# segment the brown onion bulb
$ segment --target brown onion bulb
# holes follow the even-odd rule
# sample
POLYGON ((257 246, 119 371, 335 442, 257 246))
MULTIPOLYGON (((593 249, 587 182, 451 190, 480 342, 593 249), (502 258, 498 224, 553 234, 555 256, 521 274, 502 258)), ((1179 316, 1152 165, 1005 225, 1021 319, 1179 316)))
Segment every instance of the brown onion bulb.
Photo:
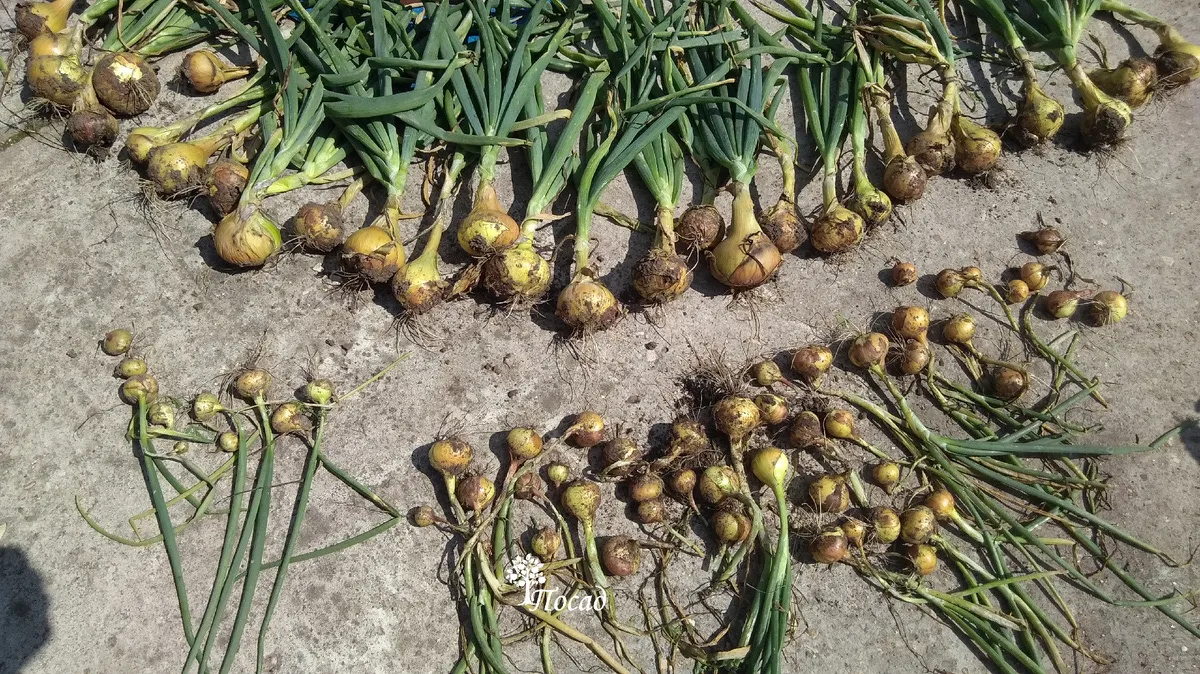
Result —
POLYGON ((160 87, 157 75, 152 67, 137 54, 130 52, 108 53, 96 63, 92 77, 94 89, 101 103, 115 114, 124 117, 132 117, 146 112, 157 98, 160 87))

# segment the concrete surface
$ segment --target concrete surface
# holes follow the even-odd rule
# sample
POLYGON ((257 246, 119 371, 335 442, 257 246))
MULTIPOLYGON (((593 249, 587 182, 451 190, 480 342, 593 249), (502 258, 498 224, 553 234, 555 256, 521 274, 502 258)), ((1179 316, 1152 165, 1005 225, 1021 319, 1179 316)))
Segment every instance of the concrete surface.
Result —
MULTIPOLYGON (((1081 364, 1107 382, 1112 409, 1086 415, 1105 424, 1093 439, 1111 444, 1147 440, 1196 411, 1200 392, 1200 269, 1197 265, 1199 84, 1140 110, 1128 142, 1104 158, 1057 146, 1006 156, 992 189, 954 178, 934 181, 925 197, 848 258, 835 261, 788 256, 780 275, 751 310, 718 294, 706 279, 656 318, 638 313, 582 345, 582 360, 557 344, 552 317, 495 314, 472 299, 439 308, 425 325, 443 339, 412 345, 392 327, 392 304, 377 300, 352 311, 322 276, 319 258, 290 254, 266 270, 232 274, 211 265, 210 224, 200 212, 172 205, 151 228, 134 199, 138 177, 115 157, 96 162, 51 147, 62 127, 54 124, 0 152, 0 263, 5 279, 0 297, 0 522, 8 526, 0 545, 0 672, 155 673, 174 671, 186 649, 162 549, 123 547, 92 533, 74 509, 76 495, 111 528, 149 503, 124 435, 129 411, 116 400, 115 361, 96 350, 96 340, 111 327, 133 326, 165 393, 185 398, 214 387, 259 345, 282 398, 313 369, 348 389, 408 350, 410 359, 336 414, 329 430, 328 453, 403 509, 436 500, 423 452, 440 429, 453 424, 476 446, 480 469, 499 469, 492 434, 520 423, 561 430, 563 418, 590 406, 644 442, 654 424, 669 421, 681 393, 675 379, 696 365, 696 348, 719 348, 732 362, 868 325, 875 315, 907 302, 928 305, 935 319, 963 309, 958 303, 930 299, 919 287, 889 288, 878 277, 892 256, 916 262, 924 274, 975 263, 991 278, 1030 258, 1019 251, 1015 234, 1034 227, 1039 213, 1065 231, 1077 270, 1108 288, 1125 278, 1135 287, 1128 321, 1102 329, 1086 328, 1081 364)), ((439 572, 444 537, 403 525, 347 553, 295 567, 267 643, 273 672, 445 672, 456 658, 456 614, 439 572)), ((976 657, 950 630, 911 607, 896 606, 893 620, 883 599, 846 568, 800 567, 795 588, 802 629, 787 648, 788 671, 984 672, 976 657)), ((1184 557, 1200 522, 1200 436, 1193 432, 1156 453, 1106 462, 1115 521, 1184 557)), ((1075 601, 1085 639, 1114 660, 1106 669, 1080 661, 1081 672, 1200 672, 1200 644, 1152 610, 1115 608, 1075 601)), ((305 549, 370 526, 383 518, 324 476, 315 488, 305 549)), ((598 220, 597 267, 613 288, 626 289, 631 260, 650 244, 647 237, 598 220)), ((203 605, 223 524, 213 517, 182 536, 194 605, 203 605)), ((1200 581, 1197 568, 1165 569, 1142 555, 1122 553, 1121 560, 1161 592, 1194 590, 1200 581)), ((287 518, 302 455, 298 442, 282 450, 275 521, 287 518)), ((1147 0, 1143 4, 1200 39, 1197 4, 1147 0)), ((606 197, 617 207, 650 221, 645 195, 618 180, 606 197)), ((635 531, 607 491, 600 532, 635 531)), ((580 664, 556 654, 559 672, 592 667, 584 649, 568 644, 580 664)), ((530 671, 537 655, 527 644, 514 649, 515 670, 530 671)), ((1107 24, 1096 24, 1116 60, 1127 48, 1107 24)), ((983 321, 982 348, 1001 353, 996 325, 983 321)), ((766 159, 758 191, 771 196, 779 184, 766 159)), ((294 195, 269 204, 284 219, 306 196, 294 195)), ((694 587, 703 573, 683 567, 675 572, 680 587, 694 587)), ((162 105, 186 108, 196 103, 171 89, 162 105)), ((573 449, 556 454, 578 469, 587 458, 573 449)), ((819 197, 810 183, 799 201, 810 208, 819 197)), ((1067 100, 1063 76, 1053 75, 1053 92, 1067 100)), ((510 204, 514 190, 504 170, 502 199, 510 204)), ((860 387, 857 377, 838 374, 838 385, 860 387)), ((239 671, 250 671, 251 636, 239 671)), ((3 100, 14 111, 22 99, 12 91, 3 100)), ((653 666, 644 644, 636 650, 644 666, 653 666)), ((627 596, 638 584, 628 579, 618 585, 627 596)), ((633 619, 633 597, 623 596, 624 610, 633 619)), ((993 103, 991 122, 1004 116, 993 103)))

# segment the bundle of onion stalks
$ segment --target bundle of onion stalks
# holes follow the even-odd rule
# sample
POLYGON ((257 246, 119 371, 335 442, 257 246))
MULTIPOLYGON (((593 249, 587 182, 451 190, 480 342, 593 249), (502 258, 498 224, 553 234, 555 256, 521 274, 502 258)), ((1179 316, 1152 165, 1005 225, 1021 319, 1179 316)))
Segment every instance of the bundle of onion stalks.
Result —
POLYGON ((102 527, 77 496, 77 510, 90 526, 106 538, 131 547, 163 546, 173 581, 184 635, 189 648, 182 663, 182 671, 232 671, 253 608, 261 617, 257 633, 255 671, 262 671, 270 622, 280 602, 288 574, 294 564, 340 552, 379 535, 397 524, 403 515, 362 482, 342 469, 329 457, 323 443, 330 413, 401 360, 397 361, 354 390, 339 396, 329 379, 313 379, 303 384, 301 399, 278 402, 271 398, 273 378, 266 370, 249 366, 229 377, 229 397, 203 392, 188 403, 159 391, 159 384, 128 329, 116 329, 106 334, 99 345, 105 354, 120 358, 113 373, 120 380, 119 397, 133 409, 127 436, 151 502, 150 508, 129 518, 130 537, 102 527), (388 517, 385 521, 365 531, 310 550, 297 549, 314 481, 327 473, 388 517), (216 537, 221 519, 225 525, 216 559, 216 571, 203 613, 193 614, 184 559, 178 543, 180 535, 216 537), (306 451, 283 546, 277 559, 267 559, 266 540, 280 524, 269 522, 272 500, 281 497, 275 467, 277 454, 291 449, 301 445, 306 451), (265 607, 256 593, 262 573, 274 571, 265 607), (152 517, 158 533, 146 531, 152 517), (239 594, 235 610, 229 600, 239 594))

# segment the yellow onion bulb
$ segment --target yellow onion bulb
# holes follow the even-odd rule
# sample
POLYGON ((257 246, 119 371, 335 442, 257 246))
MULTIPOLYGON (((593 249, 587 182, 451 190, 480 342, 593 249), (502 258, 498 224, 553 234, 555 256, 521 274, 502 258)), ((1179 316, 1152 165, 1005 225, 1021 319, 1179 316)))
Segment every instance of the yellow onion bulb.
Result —
POLYGON ((192 89, 203 94, 209 94, 217 91, 225 83, 245 76, 250 73, 250 68, 240 68, 227 65, 212 51, 207 49, 199 49, 186 54, 179 68, 180 77, 188 82, 192 89))
POLYGON ((581 479, 577 479, 566 486, 561 496, 562 505, 577 519, 581 522, 589 525, 594 522, 594 517, 601 501, 600 489, 595 483, 581 479))
POLYGON ((856 367, 865 368, 876 366, 882 366, 890 347, 890 343, 887 337, 881 333, 873 332, 857 336, 851 344, 848 354, 850 360, 856 367))
POLYGON ((808 235, 812 247, 821 253, 832 254, 846 252, 852 249, 861 242, 865 229, 865 223, 860 215, 839 204, 816 218, 808 235))
POLYGON ((535 555, 545 563, 547 563, 554 559, 561 545, 561 538, 554 529, 547 527, 543 527, 531 538, 530 548, 535 555))
POLYGON ((552 273, 549 263, 530 246, 518 245, 507 248, 488 258, 484 265, 482 276, 484 286, 491 296, 502 302, 525 300, 530 301, 536 300, 545 294, 552 280, 552 273))
POLYGON ((932 359, 932 354, 927 343, 923 340, 906 340, 901 354, 898 359, 898 369, 905 375, 914 376, 924 371, 932 359))
POLYGON ((593 411, 585 410, 577 415, 573 424, 568 428, 563 437, 570 440, 577 446, 583 448, 590 448, 604 440, 605 430, 605 422, 601 415, 593 411))
POLYGON ((1200 47, 1187 41, 1178 30, 1166 24, 1154 27, 1161 43, 1154 53, 1161 84, 1170 87, 1182 86, 1200 77, 1200 47))
POLYGON ((722 239, 725 229, 725 222, 723 217, 715 206, 711 204, 699 204, 690 207, 684 212, 675 224, 675 233, 680 244, 688 251, 710 250, 722 239))
POLYGON ((1064 290, 1057 290, 1047 294, 1045 302, 1045 309, 1053 318, 1057 319, 1068 318, 1074 315, 1078 307, 1082 295, 1080 292, 1064 290))
POLYGON ((900 517, 901 530, 900 537, 904 542, 912 544, 925 544, 938 530, 938 523, 936 515, 928 506, 918 505, 904 511, 900 517))
POLYGON ((206 189, 209 202, 218 216, 224 216, 235 210, 249 180, 249 172, 244 164, 231 160, 219 160, 207 168, 206 189))
POLYGON ((905 146, 906 154, 916 159, 929 176, 942 175, 954 169, 956 156, 955 139, 942 125, 940 114, 935 107, 927 127, 912 137, 905 146))
POLYGON ((253 402, 258 398, 266 395, 273 381, 271 374, 266 370, 258 368, 248 368, 239 373, 231 385, 231 389, 235 395, 244 400, 253 402))
POLYGON ((773 489, 781 488, 785 485, 789 467, 789 461, 785 452, 775 447, 766 447, 755 453, 751 460, 751 468, 756 477, 764 484, 773 489))
POLYGON ((842 522, 840 527, 849 542, 861 548, 867 533, 867 528, 866 523, 851 517, 842 522))
POLYGON ((814 344, 802 347, 795 352, 791 361, 791 368, 802 380, 811 385, 816 386, 833 365, 833 352, 824 345, 814 344))
POLYGON ((787 420, 789 409, 787 402, 783 397, 772 393, 763 393, 755 396, 754 401, 760 412, 761 418, 764 423, 768 425, 778 425, 783 423, 787 420))
POLYGON ((788 253, 798 248, 803 242, 803 228, 794 202, 782 194, 773 207, 760 215, 758 219, 762 230, 776 247, 780 253, 788 253))
POLYGON ((901 533, 901 520, 899 514, 892 508, 885 506, 880 506, 873 509, 872 514, 872 525, 874 529, 875 537, 880 543, 889 544, 897 540, 901 533))
POLYGON ((935 279, 935 286, 940 295, 946 298, 952 298, 957 296, 965 286, 967 279, 957 270, 947 268, 938 273, 935 279))
POLYGON ((729 510, 719 509, 713 515, 710 522, 713 532, 718 541, 726 545, 732 545, 742 542, 750 530, 750 524, 744 514, 729 510))
POLYGON ((586 275, 580 275, 559 293, 556 304, 556 315, 573 331, 580 334, 588 334, 609 329, 624 315, 622 306, 605 284, 586 275))
POLYGON ((970 345, 976 332, 977 326, 975 320, 969 314, 961 314, 955 316, 950 319, 943 325, 942 336, 948 343, 966 346, 970 345))
POLYGON ((238 267, 257 267, 263 265, 277 253, 283 243, 279 227, 256 204, 248 204, 238 208, 221 219, 214 229, 212 236, 217 253, 225 262, 238 267))
POLYGON ((1031 294, 1030 288, 1026 282, 1020 279, 1013 279, 1007 283, 1006 290, 1006 301, 1011 304, 1015 304, 1023 302, 1028 299, 1031 294))
POLYGON ((746 290, 754 288, 764 283, 772 277, 782 262, 781 253, 768 236, 760 231, 756 231, 740 239, 730 236, 721 241, 712 251, 709 261, 710 272, 721 284, 736 290, 746 290))
POLYGON ((713 407, 713 420, 716 428, 734 441, 739 441, 749 436, 762 422, 761 413, 752 400, 739 396, 725 396, 713 407))
POLYGON ((994 131, 976 123, 960 114, 955 114, 951 126, 951 131, 955 141, 955 163, 959 169, 970 175, 980 174, 993 169, 1000 157, 1002 149, 1001 139, 994 131))
POLYGON ((431 466, 436 470, 444 475, 457 476, 465 473, 473 457, 473 449, 470 444, 458 437, 450 437, 437 440, 430 447, 428 451, 428 459, 431 466))
POLYGON ((1128 302, 1126 297, 1117 291, 1107 290, 1096 293, 1091 299, 1089 313, 1094 324, 1104 326, 1119 322, 1127 316, 1128 310, 1128 302))
POLYGON ((1018 235, 1022 239, 1030 242, 1033 244, 1039 255, 1049 255, 1055 253, 1065 244, 1066 240, 1062 233, 1053 227, 1043 226, 1037 230, 1022 232, 1018 235))
POLYGON ((890 271, 891 280, 894 286, 899 287, 910 285, 917 281, 919 274, 916 265, 913 263, 896 260, 890 271))
POLYGON ((842 528, 834 527, 822 532, 810 542, 809 551, 815 562, 830 565, 840 562, 848 553, 848 539, 842 528))
POLYGON ((915 572, 921 576, 928 576, 935 572, 937 568, 937 560, 936 549, 931 546, 922 544, 904 546, 904 552, 912 564, 915 572))
POLYGON ((32 93, 37 97, 62 107, 70 107, 75 101, 87 84, 88 73, 75 55, 53 56, 36 56, 30 59, 26 67, 26 80, 32 93))
POLYGON ((1023 265, 1019 272, 1019 277, 1027 286, 1029 291, 1034 292, 1039 292, 1048 284, 1050 268, 1038 262, 1028 262, 1023 265))
POLYGON ((805 450, 824 450, 826 443, 822 421, 815 413, 809 410, 803 410, 795 416, 788 430, 788 441, 794 448, 805 450))
POLYGON ((495 486, 489 479, 484 476, 476 474, 471 474, 458 481, 455 495, 460 503, 468 510, 477 514, 483 511, 495 498, 495 486))
POLYGON ((360 277, 374 283, 388 282, 405 262, 404 249, 387 230, 381 227, 371 225, 359 229, 348 237, 344 243, 341 257, 343 268, 349 273, 360 277))
POLYGON ((750 375, 759 386, 765 387, 769 387, 783 379, 783 375, 781 370, 775 362, 768 360, 763 360, 751 366, 750 375))
POLYGON ((194 141, 168 143, 153 147, 149 152, 146 163, 146 175, 153 183, 159 195, 165 197, 171 197, 193 191, 200 188, 204 185, 209 158, 215 153, 217 146, 210 142, 194 141))
POLYGON ((811 483, 808 488, 809 499, 815 508, 820 512, 824 513, 839 514, 847 510, 850 505, 850 496, 848 487, 844 478, 838 475, 822 475, 811 483))
POLYGON ((636 573, 640 565, 641 557, 641 550, 638 542, 626 536, 615 536, 606 539, 601 546, 600 557, 605 569, 609 575, 620 577, 628 576, 636 573))
POLYGON ((909 203, 917 201, 923 196, 928 180, 928 174, 923 166, 913 157, 905 155, 900 155, 891 159, 886 165, 883 178, 883 187, 886 194, 893 200, 899 203, 909 203))
POLYGON ((108 53, 96 63, 92 77, 95 90, 98 98, 103 105, 118 116, 129 117, 138 115, 147 111, 159 94, 160 86, 155 70, 137 54, 130 52, 108 53))
POLYGON ((30 59, 40 56, 63 56, 76 52, 75 36, 68 32, 43 32, 30 40, 27 48, 30 59))
POLYGON ((1088 97, 1084 95, 1084 117, 1081 129, 1084 139, 1093 146, 1110 146, 1120 141, 1133 120, 1131 111, 1128 105, 1122 101, 1104 94, 1097 89, 1095 98, 1089 102, 1088 97))
POLYGON ((930 322, 929 312, 924 308, 917 306, 900 306, 893 312, 891 325, 894 333, 902 339, 925 341, 930 322))
POLYGON ((1014 401, 1021 397, 1028 388, 1029 384, 1028 376, 1020 370, 1003 366, 997 366, 992 373, 992 392, 998 398, 1005 401, 1014 401))
POLYGON ((447 284, 442 278, 437 266, 436 255, 427 256, 423 255, 407 264, 402 264, 391 278, 389 284, 393 295, 404 311, 412 315, 420 315, 426 313, 442 301, 447 284))
POLYGON ((1101 91, 1125 103, 1132 109, 1136 109, 1148 103, 1158 85, 1157 65, 1154 60, 1147 58, 1126 59, 1115 68, 1102 68, 1093 71, 1087 75, 1101 91))
POLYGON ((477 192, 473 208, 459 225, 457 231, 457 240, 461 248, 473 257, 481 257, 505 249, 514 243, 520 234, 520 228, 514 219, 502 208, 494 189, 489 183, 481 183, 477 192))
POLYGON ((942 488, 934 491, 927 495, 923 502, 925 506, 930 509, 938 520, 942 522, 952 520, 957 516, 956 501, 952 493, 946 489, 942 488))
POLYGON ((671 250, 653 248, 638 262, 633 271, 633 286, 641 298, 651 304, 665 304, 677 299, 690 287, 693 277, 692 270, 684 258, 671 250))
POLYGON ((845 409, 836 408, 826 413, 823 422, 823 428, 827 436, 843 440, 851 440, 855 438, 855 418, 853 414, 845 409))
POLYGON ((630 498, 634 501, 639 503, 653 500, 661 497, 665 488, 665 483, 660 477, 651 473, 636 477, 628 483, 627 490, 630 498))
POLYGON ((722 502, 725 498, 738 492, 740 483, 737 475, 730 466, 716 465, 707 467, 701 474, 697 481, 696 492, 702 501, 711 505, 715 505, 722 502))
POLYGON ((81 148, 94 147, 108 147, 114 143, 119 132, 119 124, 115 117, 106 109, 99 105, 95 105, 73 110, 67 121, 67 130, 76 146, 81 148))
POLYGON ((345 240, 343 212, 341 206, 335 201, 324 203, 309 202, 300 207, 292 220, 292 232, 304 248, 318 252, 330 252, 345 240))
POLYGON ((901 476, 901 469, 900 465, 894 462, 889 461, 877 463, 871 467, 871 481, 884 490, 886 494, 890 495, 899 483, 901 476))
POLYGON ((131 131, 126 141, 126 150, 132 162, 142 164, 148 162, 151 152, 156 148, 166 144, 175 143, 182 135, 183 131, 172 127, 139 127, 131 131))
POLYGON ((892 201, 884 191, 877 188, 865 177, 856 183, 855 191, 844 205, 862 218, 866 230, 871 230, 887 222, 891 217, 893 210, 892 201))
POLYGON ((1031 145, 1050 139, 1058 133, 1065 119, 1064 109, 1061 103, 1047 94, 1035 81, 1026 82, 1024 97, 1018 112, 1017 125, 1031 145))

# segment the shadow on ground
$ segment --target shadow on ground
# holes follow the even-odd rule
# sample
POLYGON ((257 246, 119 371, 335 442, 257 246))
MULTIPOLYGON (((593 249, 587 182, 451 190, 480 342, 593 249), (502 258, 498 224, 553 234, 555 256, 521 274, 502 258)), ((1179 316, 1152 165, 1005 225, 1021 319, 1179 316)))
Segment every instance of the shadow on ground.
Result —
POLYGON ((41 576, 30 564, 24 552, 14 547, 0 547, 0 674, 14 674, 23 671, 23 667, 41 648, 48 640, 51 632, 48 617, 49 601, 41 576))

